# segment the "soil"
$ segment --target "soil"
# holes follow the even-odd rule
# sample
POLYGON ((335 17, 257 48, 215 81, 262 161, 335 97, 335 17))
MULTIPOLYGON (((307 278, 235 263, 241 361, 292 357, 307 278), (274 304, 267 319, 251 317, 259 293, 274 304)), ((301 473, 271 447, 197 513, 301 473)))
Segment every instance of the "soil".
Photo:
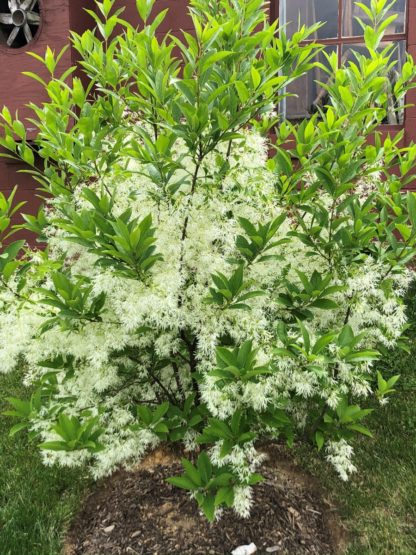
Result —
POLYGON ((236 547, 254 542, 258 550, 256 555, 335 555, 343 552, 345 534, 336 516, 336 512, 323 497, 314 480, 293 465, 282 452, 281 448, 276 446, 268 449, 268 459, 260 471, 266 480, 253 489, 254 500, 251 516, 247 519, 239 519, 231 510, 225 511, 221 519, 210 525, 200 513, 195 502, 186 491, 175 488, 166 483, 165 478, 182 472, 178 457, 167 451, 157 451, 149 457, 134 471, 119 471, 109 478, 97 483, 71 527, 64 555, 229 555, 236 547))

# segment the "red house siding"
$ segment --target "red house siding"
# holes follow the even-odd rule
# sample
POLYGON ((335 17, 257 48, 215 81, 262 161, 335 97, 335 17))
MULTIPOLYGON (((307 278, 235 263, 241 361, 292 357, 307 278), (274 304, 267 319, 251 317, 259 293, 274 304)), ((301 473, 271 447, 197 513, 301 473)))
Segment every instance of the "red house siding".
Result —
MULTIPOLYGON (((40 103, 46 99, 39 84, 20 73, 24 70, 40 72, 40 64, 25 52, 30 50, 42 55, 48 45, 57 52, 67 44, 70 29, 80 32, 92 25, 92 20, 83 8, 94 8, 94 0, 41 0, 43 24, 38 37, 28 48, 14 50, 0 47, 0 108, 5 103, 12 112, 18 109, 21 118, 26 117, 29 112, 25 106, 29 102, 40 103)), ((35 195, 36 184, 29 176, 18 172, 23 166, 16 162, 0 157, 0 190, 7 193, 17 184, 19 185, 18 198, 27 201, 26 211, 35 211, 40 202, 35 195)), ((169 12, 158 33, 161 37, 167 31, 191 30, 191 23, 187 10, 188 0, 156 0, 156 8, 158 12, 168 8, 169 12)), ((416 0, 408 0, 408 50, 416 59, 416 0)), ((416 141, 416 106, 407 108, 405 118, 405 142, 416 141)), ((139 24, 135 0, 117 0, 116 7, 125 7, 123 17, 135 24, 139 24)), ((64 70, 76 61, 74 52, 68 49, 61 62, 61 66, 64 70)), ((278 14, 278 0, 271 0, 270 15, 274 20, 278 14)), ((408 102, 416 105, 416 89, 408 94, 408 102)))

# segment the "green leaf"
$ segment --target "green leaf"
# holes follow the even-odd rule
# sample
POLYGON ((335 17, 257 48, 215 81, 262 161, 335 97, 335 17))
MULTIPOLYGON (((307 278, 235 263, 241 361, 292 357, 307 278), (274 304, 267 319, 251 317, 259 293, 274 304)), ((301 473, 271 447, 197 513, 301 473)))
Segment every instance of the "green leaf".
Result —
POLYGON ((240 302, 251 299, 256 297, 263 296, 267 295, 267 293, 268 292, 259 290, 260 291, 251 291, 238 297, 238 301, 240 302))
POLYGON ((408 241, 410 238, 412 234, 412 229, 410 226, 403 224, 396 224, 396 228, 399 232, 405 241, 408 241))
POLYGON ((234 87, 235 85, 240 100, 242 104, 245 104, 248 100, 250 96, 250 94, 245 84, 241 81, 237 81, 234 83, 234 87))
POLYGON ((261 76, 260 74, 254 66, 252 66, 251 69, 251 77, 254 88, 257 89, 259 86, 261 82, 261 76))
POLYGON ((388 388, 392 388, 397 382, 400 378, 400 375, 396 375, 387 380, 387 386, 388 388))
POLYGON ((407 201, 409 217, 410 222, 414 223, 413 224, 413 228, 415 228, 416 226, 416 193, 412 192, 408 192, 407 201))
POLYGON ((350 110, 354 104, 354 97, 353 97, 349 87, 340 85, 338 88, 341 98, 347 109, 350 110))
POLYGON ((223 472, 212 479, 209 484, 209 488, 218 487, 223 487, 227 486, 231 483, 234 478, 233 474, 232 474, 228 472, 223 472))
POLYGON ((329 333, 325 335, 320 337, 316 342, 312 350, 313 355, 314 354, 318 354, 328 345, 335 339, 336 335, 336 333, 329 333))
POLYGON ((144 23, 146 23, 152 10, 155 0, 136 0, 136 7, 141 19, 144 23))
POLYGON ((220 505, 224 504, 228 507, 232 507, 232 506, 234 502, 234 488, 232 487, 221 487, 217 492, 214 503, 216 507, 220 506, 220 505))
POLYGON ((16 258, 16 257, 25 244, 25 240, 20 240, 14 242, 7 246, 4 250, 4 254, 7 254, 7 259, 10 260, 16 258))
POLYGON ((177 477, 173 477, 167 478, 167 482, 176 487, 183 489, 192 491, 196 491, 198 488, 188 477, 184 476, 179 476, 177 477))
POLYGON ((13 130, 16 135, 21 139, 24 139, 26 135, 26 132, 25 127, 22 122, 18 120, 14 120, 13 123, 13 130))
POLYGON ((202 59, 202 66, 201 70, 204 71, 211 66, 216 63, 232 55, 234 53, 231 51, 224 51, 226 50, 222 51, 215 52, 209 55, 204 59, 202 59))
POLYGON ((211 478, 212 474, 212 466, 209 457, 204 450, 199 456, 197 462, 198 473, 201 477, 203 484, 207 484, 211 478))
POLYGON ((143 405, 137 405, 136 410, 137 410, 137 414, 146 426, 150 426, 152 424, 153 420, 153 416, 151 411, 147 406, 143 405))
POLYGON ((309 306, 316 308, 318 308, 324 310, 334 310, 340 307, 339 306, 335 301, 325 298, 321 298, 316 300, 309 306))
POLYGON ((223 458, 227 456, 231 453, 232 450, 234 445, 232 441, 228 439, 224 439, 220 450, 220 458, 223 458))
POLYGON ((252 473, 254 474, 251 474, 248 480, 248 485, 255 485, 264 481, 264 477, 261 475, 257 473, 252 473))
POLYGON ((225 363, 226 366, 234 366, 235 362, 235 358, 233 352, 232 352, 228 349, 224 347, 217 347, 216 350, 217 359, 219 363, 221 362, 225 363))
POLYGON ((335 192, 336 184, 333 177, 329 171, 325 168, 321 167, 315 168, 315 172, 319 180, 320 181, 324 184, 330 193, 331 193, 335 192))
POLYGON ((153 414, 152 418, 153 422, 157 422, 166 414, 169 409, 170 405, 169 402, 164 402, 156 408, 156 409, 153 413, 153 414))
POLYGON ((302 334, 304 347, 306 352, 309 353, 310 351, 310 336, 308 331, 304 324, 298 319, 296 319, 302 334))
POLYGON ((206 483, 200 472, 191 462, 184 458, 183 459, 182 457, 181 462, 185 470, 186 475, 196 486, 200 486, 203 484, 201 483, 206 483))
POLYGON ((372 350, 367 350, 363 351, 359 351, 351 353, 347 355, 346 354, 345 360, 348 362, 360 362, 376 360, 376 359, 380 358, 380 354, 378 351, 372 350))
POLYGON ((9 432, 9 436, 12 437, 18 433, 18 432, 27 428, 28 427, 28 423, 26 422, 20 422, 12 427, 9 432))
POLYGON ((275 155, 274 160, 276 161, 277 167, 280 171, 282 173, 287 176, 291 176, 293 172, 293 165, 292 160, 289 154, 283 149, 277 148, 277 151, 275 155))
POLYGON ((338 345, 341 347, 345 347, 350 344, 353 340, 354 338, 354 334, 350 325, 346 324, 342 329, 340 334, 338 338, 338 345))
POLYGON ((215 498, 216 497, 207 495, 204 499, 201 505, 201 507, 208 521, 213 522, 213 521, 215 517, 215 498))
POLYGON ((167 425, 166 424, 162 422, 159 422, 154 426, 153 431, 157 434, 167 434, 169 433, 169 429, 167 425))
POLYGON ((373 437, 373 435, 369 429, 362 425, 357 423, 352 423, 354 424, 350 424, 346 427, 350 430, 352 430, 367 436, 369 437, 373 437))
POLYGON ((13 398, 9 397, 10 398, 6 398, 7 402, 12 405, 16 412, 16 416, 20 416, 23 418, 29 418, 29 417, 31 413, 31 405, 29 401, 23 400, 17 398, 13 398))
POLYGON ((252 352, 252 341, 250 340, 246 340, 241 346, 238 351, 237 360, 237 362, 238 366, 242 368, 245 367, 252 352))

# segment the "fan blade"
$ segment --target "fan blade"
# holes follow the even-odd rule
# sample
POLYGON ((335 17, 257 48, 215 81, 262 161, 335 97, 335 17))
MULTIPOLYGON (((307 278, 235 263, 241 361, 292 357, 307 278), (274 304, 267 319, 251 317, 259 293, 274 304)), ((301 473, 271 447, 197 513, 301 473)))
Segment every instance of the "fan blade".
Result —
POLYGON ((36 0, 21 0, 20 4, 20 8, 24 10, 30 10, 33 8, 32 4, 34 5, 36 2, 36 0))
POLYGON ((0 23, 1 23, 9 25, 13 24, 12 19, 12 15, 10 14, 0 14, 0 23))
POLYGON ((12 11, 14 11, 19 8, 17 1, 18 0, 8 0, 9 9, 12 11))
POLYGON ((33 40, 33 36, 31 31, 29 25, 26 23, 23 28, 25 37, 27 42, 28 43, 29 43, 33 40))
POLYGON ((40 24, 40 16, 38 13, 34 12, 28 12, 27 15, 27 20, 29 24, 38 25, 40 24))
POLYGON ((7 40, 7 44, 10 48, 11 47, 18 34, 20 29, 19 27, 15 27, 10 34, 7 40))

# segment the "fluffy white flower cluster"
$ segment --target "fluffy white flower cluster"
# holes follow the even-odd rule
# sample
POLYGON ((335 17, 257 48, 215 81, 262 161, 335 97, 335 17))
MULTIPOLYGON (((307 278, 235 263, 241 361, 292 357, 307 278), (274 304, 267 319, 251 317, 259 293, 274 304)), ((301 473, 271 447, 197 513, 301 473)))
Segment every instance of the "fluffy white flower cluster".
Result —
POLYGON ((326 449, 327 453, 327 459, 336 469, 342 480, 347 481, 350 474, 356 471, 356 467, 352 464, 351 459, 353 455, 353 448, 343 439, 335 442, 333 441, 329 441, 326 449))
MULTIPOLYGON (((194 191, 183 189, 172 198, 160 198, 151 179, 142 175, 146 170, 130 160, 130 178, 106 177, 106 182, 87 186, 99 195, 104 185, 112 191, 114 217, 119 217, 128 209, 139 222, 151 213, 155 229, 156 251, 161 257, 144 280, 133 280, 96 263, 98 255, 82 245, 67 241, 69 233, 59 228, 60 204, 55 202, 49 209, 49 257, 58 264, 64 254, 63 271, 75 281, 79 275, 90 280, 93 296, 106 295, 101 315, 65 332, 58 326, 46 327, 41 334, 38 328, 60 310, 40 303, 44 295, 36 286, 56 291, 48 271, 41 281, 43 259, 34 252, 32 268, 17 302, 8 291, 1 292, 0 339, 1 372, 9 372, 19 364, 26 368, 26 385, 43 384, 50 396, 30 423, 46 442, 63 440, 54 424, 60 410, 79 419, 98 418, 100 450, 45 450, 45 462, 75 465, 90 459, 95 476, 107 475, 119 465, 134 463, 162 438, 150 428, 139 427, 133 407, 146 403, 150 408, 165 400, 183 399, 194 393, 213 417, 225 421, 239 410, 249 414, 264 414, 271 407, 287 414, 297 429, 310 424, 310 416, 321 404, 334 411, 344 396, 367 397, 371 389, 368 378, 373 370, 372 360, 346 360, 335 334, 326 341, 326 350, 312 356, 311 348, 321 336, 335 329, 338 334, 347 321, 354 335, 365 332, 357 347, 371 349, 378 341, 390 348, 397 340, 406 321, 402 297, 413 275, 410 270, 390 274, 391 288, 380 287, 389 268, 364 254, 359 264, 345 265, 341 269, 329 268, 319 256, 311 257, 307 247, 294 235, 290 212, 273 237, 274 246, 263 256, 244 265, 242 294, 254 293, 239 307, 225 306, 208 300, 215 285, 211 275, 220 273, 230 279, 242 259, 242 251, 236 247, 237 235, 247 236, 241 224, 242 217, 255 229, 286 213, 275 192, 273 175, 267 168, 267 142, 254 132, 249 132, 232 150, 227 173, 222 172, 227 147, 206 158, 194 191), (330 286, 336 286, 330 311, 322 304, 310 305, 302 334, 289 305, 278 301, 280 295, 287 293, 286 282, 303 290, 298 269, 310 278, 314 272, 331 277, 330 286), (268 368, 251 379, 226 380, 219 386, 219 376, 211 371, 218 366, 217 346, 240 346, 249 339, 257 350, 255 368, 268 368), (298 344, 298 355, 284 356, 290 342, 298 344), (287 324, 287 342, 277 330, 281 322, 287 324)), ((234 449, 225 457, 220 456, 221 440, 210 449, 212 463, 232 466, 244 480, 244 473, 253 471, 260 459, 252 441, 234 449)), ((330 441, 327 446, 328 458, 344 480, 354 468, 350 461, 351 449, 343 439, 330 441)), ((235 510, 246 516, 250 505, 250 489, 242 486, 235 495, 235 510)), ((92 209, 81 187, 74 193, 73 208, 78 212, 92 209)), ((194 448, 196 432, 189 429, 182 438, 186 448, 194 448)), ((186 172, 193 174, 193 162, 185 159, 186 172)), ((273 425, 264 424, 262 432, 273 435, 273 425)), ((360 186, 361 196, 374 187, 360 186)))

